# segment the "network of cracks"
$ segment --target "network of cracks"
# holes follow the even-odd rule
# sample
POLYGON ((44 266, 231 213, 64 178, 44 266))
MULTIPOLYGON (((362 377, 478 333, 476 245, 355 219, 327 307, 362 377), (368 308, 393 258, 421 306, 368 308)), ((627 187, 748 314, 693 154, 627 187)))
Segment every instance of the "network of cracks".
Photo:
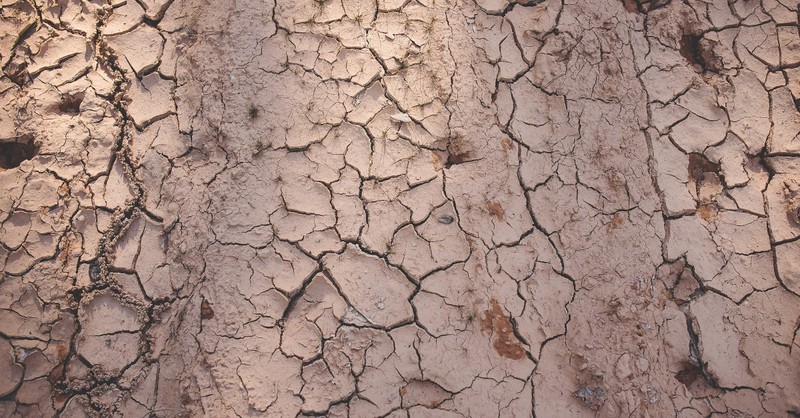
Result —
POLYGON ((0 0, 0 417, 352 416, 357 417, 601 416, 756 417, 800 416, 800 44, 798 4, 787 0, 237 0, 0 0))

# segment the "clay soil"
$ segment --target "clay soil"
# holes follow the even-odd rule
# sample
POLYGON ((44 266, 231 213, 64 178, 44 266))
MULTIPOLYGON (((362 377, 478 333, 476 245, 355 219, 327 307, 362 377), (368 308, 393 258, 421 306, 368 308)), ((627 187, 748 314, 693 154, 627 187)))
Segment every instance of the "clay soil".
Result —
POLYGON ((800 42, 798 2, 787 0, 0 0, 0 417, 314 417, 800 417, 800 42))

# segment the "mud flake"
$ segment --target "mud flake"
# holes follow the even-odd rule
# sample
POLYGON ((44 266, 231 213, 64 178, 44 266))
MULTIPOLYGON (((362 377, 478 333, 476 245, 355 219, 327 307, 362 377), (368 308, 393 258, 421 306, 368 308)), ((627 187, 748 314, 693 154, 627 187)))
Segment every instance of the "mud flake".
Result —
POLYGON ((4 370, 0 375, 0 397, 4 397, 16 390, 22 381, 24 369, 21 365, 16 363, 11 346, 7 340, 0 338, 0 370, 4 370))
POLYGON ((399 270, 386 264, 384 260, 362 253, 355 246, 349 245, 342 254, 328 255, 323 258, 323 263, 337 285, 350 303, 373 324, 388 327, 410 319, 414 315, 407 298, 412 294, 414 287, 399 270))

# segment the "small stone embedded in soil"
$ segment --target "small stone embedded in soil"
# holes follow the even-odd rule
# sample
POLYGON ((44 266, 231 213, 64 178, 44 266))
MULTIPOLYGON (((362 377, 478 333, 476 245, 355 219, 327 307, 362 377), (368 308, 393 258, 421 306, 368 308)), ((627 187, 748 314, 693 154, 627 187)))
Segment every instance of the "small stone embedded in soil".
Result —
POLYGON ((589 408, 596 411, 602 406, 605 400, 605 389, 601 387, 581 387, 574 392, 574 396, 582 402, 589 408))
POLYGON ((437 220, 438 222, 446 225, 451 224, 454 220, 454 218, 452 216, 448 215, 444 215, 437 218, 437 220))
POLYGON ((412 120, 407 114, 403 113, 397 113, 399 114, 395 114, 391 115, 391 119, 396 122, 407 123, 412 122, 412 120))

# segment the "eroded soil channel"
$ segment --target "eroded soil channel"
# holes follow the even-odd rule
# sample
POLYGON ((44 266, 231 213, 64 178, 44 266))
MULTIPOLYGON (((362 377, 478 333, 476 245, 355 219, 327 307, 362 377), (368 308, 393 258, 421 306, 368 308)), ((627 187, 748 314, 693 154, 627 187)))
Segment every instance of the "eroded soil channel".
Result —
POLYGON ((357 417, 712 417, 784 417, 800 415, 800 41, 797 2, 780 0, 604 0, 593 2, 562 0, 0 0, 0 417, 352 416, 357 417))

